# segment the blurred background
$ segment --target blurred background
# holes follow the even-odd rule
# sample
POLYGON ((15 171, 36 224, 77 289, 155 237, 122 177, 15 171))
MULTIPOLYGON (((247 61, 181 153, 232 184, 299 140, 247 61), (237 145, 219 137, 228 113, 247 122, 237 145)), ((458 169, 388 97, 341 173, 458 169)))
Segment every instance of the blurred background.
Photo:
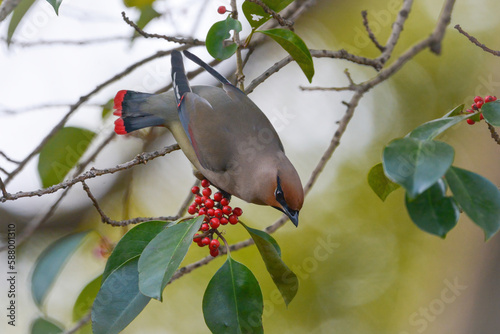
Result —
MULTIPOLYGON (((464 215, 444 240, 417 229, 406 213, 403 190, 396 191, 383 203, 368 186, 367 174, 372 166, 380 162, 382 149, 392 139, 403 136, 421 123, 440 117, 459 104, 471 105, 474 95, 496 95, 500 87, 499 59, 478 49, 452 27, 457 23, 492 49, 500 48, 498 14, 500 3, 493 0, 458 0, 444 40, 441 57, 426 50, 407 63, 396 75, 364 96, 338 148, 306 200, 298 229, 288 223, 273 235, 282 248, 283 259, 300 278, 299 292, 288 308, 275 296, 275 288, 255 247, 240 250, 232 256, 250 268, 260 282, 265 302, 264 327, 267 333, 445 334, 498 333, 500 308, 498 260, 500 256, 500 240, 498 235, 485 243, 483 232, 464 215)), ((121 20, 121 10, 136 22, 141 12, 121 1, 65 0, 57 17, 47 1, 36 1, 19 26, 10 45, 0 41, 0 150, 16 161, 24 159, 79 98, 136 61, 174 46, 162 40, 138 38, 131 42, 132 29, 121 20), (107 39, 83 45, 43 43, 39 41, 75 41, 107 39)), ((44 313, 68 328, 72 327, 71 310, 80 290, 103 271, 106 259, 98 253, 99 237, 93 233, 69 261, 50 292, 41 312, 31 300, 29 278, 37 256, 53 241, 69 232, 92 229, 116 242, 127 230, 104 225, 79 184, 75 185, 52 219, 18 249, 18 317, 15 329, 0 320, 0 333, 28 333, 33 320, 44 313)), ((309 84, 297 64, 290 64, 259 86, 249 97, 267 114, 279 132, 287 152, 305 184, 330 141, 346 108, 341 102, 349 100, 350 93, 299 90, 309 84)), ((194 182, 187 159, 178 151, 122 173, 101 177, 87 182, 112 220, 175 214, 194 182)), ((295 22, 295 30, 312 49, 344 49, 359 56, 375 57, 379 54, 365 33, 360 12, 367 9, 371 28, 382 44, 387 38, 402 0, 320 0, 295 22)), ((163 304, 154 300, 122 333, 208 333, 201 311, 201 299, 209 280, 223 262, 223 256, 166 287, 163 304)), ((170 83, 170 59, 161 57, 103 89, 69 119, 67 125, 86 128, 98 133, 94 147, 113 130, 114 117, 102 118, 102 106, 123 88, 153 93, 170 83)), ((152 7, 162 15, 146 26, 146 32, 204 38, 210 25, 224 17, 216 13, 219 5, 229 6, 229 0, 155 1, 152 7)), ((483 121, 475 125, 459 124, 439 138, 456 148, 455 165, 475 172, 500 185, 500 148, 491 138, 483 121)), ((99 169, 128 161, 142 151, 152 151, 175 142, 165 129, 155 129, 152 134, 114 138, 92 165, 99 169)), ((392 58, 432 33, 443 2, 424 0, 415 2, 392 58)), ((314 59, 316 74, 311 85, 332 87, 348 85, 343 69, 348 68, 356 83, 375 76, 375 70, 334 59, 314 59)), ((57 197, 50 195, 39 198, 26 198, 0 204, 0 226, 16 223, 18 231, 57 197)), ((268 42, 254 52, 245 69, 246 84, 286 55, 275 42, 268 42)), ((280 216, 278 211, 233 200, 233 206, 243 207, 246 224, 262 230, 280 216)), ((36 158, 8 185, 9 192, 40 189, 36 158)), ((230 244, 248 238, 242 226, 229 227, 226 234, 230 244)), ((190 263, 206 255, 206 250, 192 247, 184 263, 190 263)), ((227 76, 234 72, 234 57, 216 68, 227 76)), ((206 60, 211 60, 203 46, 191 49, 206 60)), ((16 165, 0 157, 0 167, 11 171, 16 165)), ((191 82, 214 84, 204 73, 191 82)), ((0 24, 0 37, 7 37, 8 19, 0 24)), ((0 291, 7 292, 7 281, 0 279, 0 291)), ((1 255, 0 268, 6 266, 5 256, 1 255)), ((187 62, 188 71, 197 68, 187 62)), ((251 31, 246 25, 242 35, 251 31)))

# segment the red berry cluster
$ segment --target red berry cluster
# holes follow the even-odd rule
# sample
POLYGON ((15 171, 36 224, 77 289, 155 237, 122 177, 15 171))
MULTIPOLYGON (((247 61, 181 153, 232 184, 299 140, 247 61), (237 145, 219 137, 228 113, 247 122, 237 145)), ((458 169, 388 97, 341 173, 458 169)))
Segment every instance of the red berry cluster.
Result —
POLYGON ((201 192, 199 187, 195 186, 191 190, 195 197, 194 202, 188 207, 188 213, 191 214, 205 215, 204 221, 201 226, 198 233, 193 237, 193 241, 201 247, 209 245, 210 253, 213 257, 218 256, 220 243, 219 240, 213 238, 218 232, 217 228, 221 225, 227 225, 228 223, 234 225, 238 223, 239 219, 243 212, 241 208, 237 207, 233 209, 229 206, 230 200, 224 196, 221 192, 214 193, 212 198, 212 192, 209 181, 205 179, 201 183, 203 188, 201 192))
MULTIPOLYGON (((494 101, 498 99, 494 96, 487 95, 484 99, 480 96, 476 96, 474 99, 474 103, 471 105, 471 109, 467 109, 465 113, 473 113, 480 109, 486 103, 494 101)), ((467 123, 470 125, 476 124, 474 123, 476 122, 472 119, 467 119, 467 123)), ((484 118, 481 112, 480 116, 480 120, 483 120, 484 118)))

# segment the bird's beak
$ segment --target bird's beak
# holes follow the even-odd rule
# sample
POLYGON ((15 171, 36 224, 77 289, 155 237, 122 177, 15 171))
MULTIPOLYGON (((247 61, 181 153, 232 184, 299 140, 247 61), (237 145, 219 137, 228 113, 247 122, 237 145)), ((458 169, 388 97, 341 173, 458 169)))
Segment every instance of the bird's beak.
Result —
POLYGON ((297 227, 298 227, 298 219, 299 211, 288 208, 288 206, 284 205, 283 208, 280 208, 275 206, 276 209, 286 214, 294 225, 297 227))

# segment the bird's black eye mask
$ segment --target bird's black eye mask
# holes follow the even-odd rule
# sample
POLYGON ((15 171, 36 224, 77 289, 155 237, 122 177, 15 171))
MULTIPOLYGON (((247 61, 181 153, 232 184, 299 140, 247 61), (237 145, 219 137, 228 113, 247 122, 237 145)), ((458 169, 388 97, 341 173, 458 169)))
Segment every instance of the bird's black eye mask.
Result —
MULTIPOLYGON (((285 200, 283 191, 280 183, 280 179, 278 175, 277 177, 277 187, 274 194, 277 201, 279 203, 283 206, 281 207, 287 207, 287 204, 285 200)), ((283 212, 284 212, 282 208, 276 207, 275 208, 277 209, 283 212)))

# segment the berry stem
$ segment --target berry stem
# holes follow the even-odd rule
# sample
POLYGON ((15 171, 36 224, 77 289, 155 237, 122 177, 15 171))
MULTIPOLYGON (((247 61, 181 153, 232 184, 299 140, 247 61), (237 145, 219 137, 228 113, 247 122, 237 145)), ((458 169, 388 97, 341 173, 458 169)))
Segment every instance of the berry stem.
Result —
POLYGON ((230 256, 230 249, 229 245, 226 240, 220 232, 216 229, 214 231, 221 240, 223 241, 227 255, 230 256))

